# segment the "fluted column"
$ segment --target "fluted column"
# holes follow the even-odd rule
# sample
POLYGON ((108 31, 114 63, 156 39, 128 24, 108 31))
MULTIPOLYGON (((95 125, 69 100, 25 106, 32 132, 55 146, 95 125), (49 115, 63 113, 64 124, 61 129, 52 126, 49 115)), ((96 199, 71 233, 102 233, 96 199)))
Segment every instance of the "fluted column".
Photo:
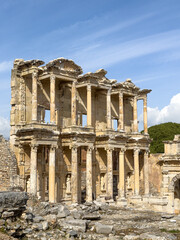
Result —
POLYGON ((113 198, 113 161, 112 154, 113 150, 111 149, 107 149, 107 192, 110 197, 113 198))
POLYGON ((91 104, 92 106, 91 93, 91 85, 87 85, 87 126, 92 126, 92 109, 91 104))
POLYGON ((138 126, 137 111, 137 96, 134 96, 133 112, 133 121, 134 119, 133 124, 134 128, 134 132, 138 132, 138 126))
POLYGON ((111 112, 111 89, 108 89, 107 94, 107 129, 111 129, 112 127, 111 112))
POLYGON ((31 145, 31 155, 30 170, 30 193, 35 196, 37 195, 37 155, 38 145, 33 145, 35 144, 31 145))
POLYGON ((76 89, 75 80, 72 84, 71 95, 71 119, 72 125, 76 125, 76 89))
POLYGON ((119 94, 119 117, 118 126, 118 130, 124 130, 124 116, 123 101, 123 94, 121 91, 119 94))
POLYGON ((79 199, 78 198, 78 189, 79 191, 78 185, 79 187, 78 180, 79 175, 78 173, 79 169, 78 168, 78 164, 77 149, 78 149, 77 146, 73 146, 71 149, 71 169, 72 167, 71 174, 71 190, 72 202, 74 203, 78 203, 79 199))
POLYGON ((125 149, 120 149, 119 154, 119 193, 118 191, 119 198, 123 198, 125 195, 125 174, 124 159, 125 149))
POLYGON ((143 100, 143 108, 144 122, 144 134, 147 134, 148 133, 147 122, 147 96, 145 96, 143 100))
POLYGON ((140 150, 138 149, 134 149, 134 193, 135 195, 139 195, 139 154, 140 150))
POLYGON ((51 123, 55 123, 56 121, 55 105, 55 77, 56 76, 52 75, 50 77, 50 121, 51 123))
POLYGON ((92 172, 92 153, 93 149, 90 147, 88 147, 87 151, 86 166, 86 200, 87 202, 91 202, 93 201, 92 196, 92 176, 93 178, 92 174, 93 170, 92 172))
POLYGON ((32 121, 37 121, 37 82, 38 74, 37 72, 33 72, 32 75, 32 121))
POLYGON ((49 202, 55 203, 55 171, 56 167, 55 165, 56 159, 55 155, 56 151, 56 147, 55 146, 51 146, 50 148, 49 161, 49 202))
POLYGON ((147 195, 149 194, 149 168, 148 157, 148 153, 150 152, 146 151, 144 153, 144 194, 147 195))

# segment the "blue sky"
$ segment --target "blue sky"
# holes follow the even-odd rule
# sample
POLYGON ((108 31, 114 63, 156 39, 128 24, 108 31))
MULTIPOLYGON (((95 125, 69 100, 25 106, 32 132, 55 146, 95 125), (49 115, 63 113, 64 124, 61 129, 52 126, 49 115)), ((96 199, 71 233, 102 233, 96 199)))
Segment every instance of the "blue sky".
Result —
POLYGON ((121 82, 130 77, 134 83, 141 88, 153 89, 148 98, 148 103, 149 125, 167 121, 180 122, 180 7, 180 0, 153 0, 149 1, 133 0, 128 0, 124 1, 120 0, 68 0, 64 1, 58 0, 0 0, 0 100, 1 104, 0 111, 0 132, 8 137, 9 131, 10 101, 10 78, 12 63, 15 58, 22 58, 26 60, 33 59, 41 59, 47 62, 58 57, 63 57, 72 59, 83 68, 84 72, 95 71, 100 68, 105 68, 108 72, 107 76, 112 79, 116 79, 121 82))

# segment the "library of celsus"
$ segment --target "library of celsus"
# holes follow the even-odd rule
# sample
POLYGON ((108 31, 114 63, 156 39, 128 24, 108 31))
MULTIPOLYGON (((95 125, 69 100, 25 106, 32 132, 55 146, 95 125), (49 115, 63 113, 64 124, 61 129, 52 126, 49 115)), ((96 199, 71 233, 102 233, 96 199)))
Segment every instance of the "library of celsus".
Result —
POLYGON ((46 64, 40 60, 30 60, 16 59, 12 70, 11 89, 11 126, 10 141, 11 147, 16 155, 21 188, 42 200, 48 200, 53 203, 58 202, 80 203, 85 201, 91 202, 95 199, 114 201, 123 206, 129 202, 137 201, 143 196, 147 197, 149 192, 148 156, 150 139, 147 130, 147 95, 151 90, 145 89, 141 90, 129 79, 120 83, 105 76, 107 72, 102 68, 93 73, 87 73, 83 75, 82 68, 69 59, 58 58, 46 64), (144 132, 138 132, 137 100, 143 100, 144 132))

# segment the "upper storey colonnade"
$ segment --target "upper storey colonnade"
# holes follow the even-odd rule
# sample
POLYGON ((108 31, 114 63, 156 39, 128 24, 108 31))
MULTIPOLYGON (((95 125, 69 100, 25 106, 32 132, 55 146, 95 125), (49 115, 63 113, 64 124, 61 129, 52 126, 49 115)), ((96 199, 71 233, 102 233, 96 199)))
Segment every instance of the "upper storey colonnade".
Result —
MULTIPOLYGON (((24 90, 24 96, 21 91, 19 102, 19 123, 43 123, 45 119, 45 114, 46 110, 50 110, 50 124, 59 126, 62 129, 66 127, 83 125, 83 117, 86 116, 86 128, 94 128, 95 131, 113 130, 130 133, 138 133, 138 125, 137 102, 139 100, 143 100, 144 134, 147 134, 147 95, 151 90, 146 89, 141 90, 132 83, 130 79, 128 79, 124 82, 118 84, 116 80, 109 79, 105 76, 107 72, 102 69, 98 70, 94 73, 89 73, 82 75, 82 69, 71 60, 60 58, 55 60, 54 60, 45 65, 43 61, 37 60, 25 61, 21 59, 16 59, 14 63, 14 67, 13 71, 15 75, 19 74, 19 83, 15 83, 22 85, 20 89, 24 90), (62 96, 69 99, 65 104, 62 99, 62 96), (27 109, 27 105, 31 105, 31 108, 27 109), (113 126, 115 122, 116 126, 113 126)), ((11 125, 17 125, 17 119, 13 121, 13 114, 12 114, 11 125)), ((12 94, 13 96, 13 80, 12 78, 12 94)), ((12 96, 12 112, 14 104, 12 96)))

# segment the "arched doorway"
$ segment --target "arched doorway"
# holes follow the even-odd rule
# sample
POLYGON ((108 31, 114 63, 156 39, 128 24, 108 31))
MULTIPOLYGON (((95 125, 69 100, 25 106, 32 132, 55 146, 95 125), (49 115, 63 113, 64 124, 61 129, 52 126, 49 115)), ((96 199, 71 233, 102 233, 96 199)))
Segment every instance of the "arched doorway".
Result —
POLYGON ((174 198, 174 212, 175 214, 179 214, 180 212, 180 174, 179 174, 174 177, 173 178, 169 187, 169 191, 172 192, 173 192, 174 198))
POLYGON ((176 214, 179 214, 180 212, 180 179, 178 179, 174 184, 174 210, 176 214))

